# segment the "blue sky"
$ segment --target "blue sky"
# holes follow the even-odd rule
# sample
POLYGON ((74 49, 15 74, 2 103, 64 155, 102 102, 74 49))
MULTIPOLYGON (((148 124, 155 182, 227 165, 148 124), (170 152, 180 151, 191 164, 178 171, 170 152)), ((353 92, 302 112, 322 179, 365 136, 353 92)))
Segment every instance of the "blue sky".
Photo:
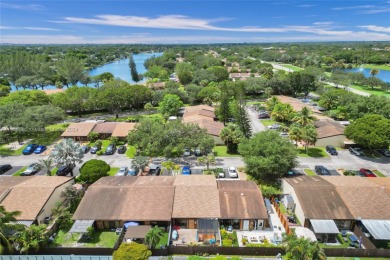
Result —
POLYGON ((322 0, 312 1, 275 0, 229 1, 218 0, 210 1, 203 0, 191 1, 187 0, 167 1, 158 0, 152 1, 143 1, 75 0, 60 1, 56 0, 36 1, 0 0, 0 43, 64 44, 85 43, 218 43, 267 42, 332 41, 390 41, 390 0, 378 1, 326 1, 322 0))

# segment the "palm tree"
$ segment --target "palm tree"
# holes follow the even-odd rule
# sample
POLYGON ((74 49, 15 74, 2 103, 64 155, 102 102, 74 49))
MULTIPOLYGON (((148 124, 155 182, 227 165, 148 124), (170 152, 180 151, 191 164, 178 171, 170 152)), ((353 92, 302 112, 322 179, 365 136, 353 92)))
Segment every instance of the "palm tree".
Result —
POLYGON ((238 145, 244 137, 244 135, 237 124, 229 123, 226 127, 221 130, 220 137, 222 141, 224 141, 227 147, 227 152, 230 153, 236 153, 237 151, 238 145))
POLYGON ((216 161, 215 162, 215 158, 213 154, 211 152, 210 154, 198 158, 198 163, 205 165, 206 165, 207 171, 209 171, 209 167, 210 165, 214 165, 216 161))
POLYGON ((43 224, 38 226, 36 225, 32 225, 22 231, 18 232, 15 234, 13 239, 16 245, 16 246, 21 254, 27 254, 32 251, 30 250, 38 251, 39 249, 48 238, 48 234, 46 229, 46 225, 43 224))
POLYGON ((304 107, 293 119, 293 121, 297 123, 303 127, 311 123, 315 120, 315 117, 311 116, 311 111, 306 107, 304 107))
POLYGON ((377 75, 378 73, 379 75, 379 70, 374 68, 370 70, 370 75, 373 77, 377 75))
POLYGON ((161 237, 164 233, 164 230, 156 225, 157 226, 155 226, 149 230, 145 237, 145 240, 148 245, 150 249, 154 249, 158 243, 161 237))
POLYGON ((314 126, 312 125, 306 125, 302 130, 302 139, 305 143, 305 148, 306 154, 308 151, 308 146, 313 145, 316 143, 318 136, 317 137, 317 132, 314 126))
POLYGON ((11 223, 17 221, 16 217, 20 215, 22 213, 19 211, 14 211, 10 212, 6 211, 5 207, 0 205, 0 255, 1 255, 7 252, 12 252, 12 246, 10 242, 10 240, 7 234, 6 235, 7 231, 14 230, 18 230, 23 228, 24 226, 17 224, 15 224, 11 223))
MULTIPOLYGON (((73 139, 67 138, 69 139, 64 139, 58 144, 55 147, 56 150, 53 152, 52 157, 55 164, 59 167, 64 166, 68 166, 72 169, 75 167, 76 163, 83 163, 82 158, 84 157, 84 153, 82 149, 80 144, 75 142, 73 139)), ((72 177, 73 176, 73 172, 71 172, 72 177)))
POLYGON ((272 111, 271 115, 276 121, 283 122, 289 122, 295 113, 293 107, 289 104, 288 104, 279 103, 275 105, 273 110, 272 111))
POLYGON ((135 156, 132 162, 132 166, 136 171, 137 175, 139 172, 139 171, 143 172, 145 167, 149 164, 149 160, 148 157, 142 156, 135 156))
POLYGON ((271 98, 266 101, 267 109, 269 111, 273 111, 274 108, 276 104, 280 103, 277 97, 276 96, 272 96, 271 98))
POLYGON ((298 237, 294 233, 289 235, 283 235, 283 246, 286 251, 286 259, 290 259, 309 260, 313 259, 318 260, 323 260, 327 258, 323 250, 319 245, 318 242, 313 242, 303 237, 298 237))
POLYGON ((294 126, 290 128, 289 135, 290 139, 296 142, 296 146, 298 146, 298 142, 301 141, 302 137, 302 133, 301 128, 297 127, 298 126, 294 126))
POLYGON ((54 164, 53 159, 50 155, 47 159, 40 159, 39 161, 39 165, 40 165, 42 169, 46 171, 46 175, 49 176, 51 176, 51 172, 54 168, 54 164))

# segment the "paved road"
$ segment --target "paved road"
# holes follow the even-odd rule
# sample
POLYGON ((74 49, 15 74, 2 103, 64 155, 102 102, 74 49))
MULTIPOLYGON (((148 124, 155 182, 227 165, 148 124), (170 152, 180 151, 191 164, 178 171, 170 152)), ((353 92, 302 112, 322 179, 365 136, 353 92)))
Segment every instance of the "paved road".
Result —
POLYGON ((323 83, 336 87, 336 86, 339 88, 345 89, 356 94, 364 96, 370 96, 370 94, 366 92, 362 91, 352 88, 342 85, 339 84, 337 85, 335 83, 329 82, 323 82, 323 83))
POLYGON ((258 115, 257 111, 252 108, 247 106, 246 109, 247 112, 250 118, 251 122, 252 134, 254 134, 263 131, 267 130, 267 129, 260 121, 257 117, 258 115))

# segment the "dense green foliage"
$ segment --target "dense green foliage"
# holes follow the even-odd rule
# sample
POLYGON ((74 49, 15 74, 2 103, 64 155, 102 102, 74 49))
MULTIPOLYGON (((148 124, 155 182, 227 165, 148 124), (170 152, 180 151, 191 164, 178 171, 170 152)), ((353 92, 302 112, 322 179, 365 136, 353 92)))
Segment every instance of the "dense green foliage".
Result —
POLYGON ((345 133, 346 137, 352 140, 356 143, 371 149, 376 148, 387 148, 390 144, 390 120, 382 116, 374 114, 368 114, 363 117, 358 119, 351 124, 345 129, 345 133))
POLYGON ((108 176, 108 172, 110 171, 110 165, 109 165, 104 161, 103 160, 91 159, 83 164, 80 169, 80 173, 79 178, 78 176, 79 181, 90 184, 94 183, 96 181, 102 177, 108 176))
POLYGON ((246 165, 246 173, 256 180, 275 180, 297 165, 297 159, 296 161, 297 152, 293 144, 284 138, 280 137, 278 133, 273 131, 265 131, 256 134, 251 139, 245 139, 239 144, 238 151, 243 158, 246 165))
POLYGON ((323 250, 317 242, 313 242, 303 237, 297 237, 294 233, 289 235, 284 235, 283 240, 283 245, 286 251, 285 259, 294 260, 325 260, 326 256, 323 250))
POLYGON ((113 260, 147 260, 149 256, 153 255, 152 254, 150 250, 148 250, 147 246, 143 244, 133 243, 122 243, 118 249, 113 253, 113 260))

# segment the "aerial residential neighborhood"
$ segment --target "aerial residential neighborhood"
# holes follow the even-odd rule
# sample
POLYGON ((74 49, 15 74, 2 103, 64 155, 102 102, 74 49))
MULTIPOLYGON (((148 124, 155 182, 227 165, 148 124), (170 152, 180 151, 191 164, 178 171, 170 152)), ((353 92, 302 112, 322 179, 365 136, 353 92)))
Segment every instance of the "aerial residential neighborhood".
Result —
POLYGON ((94 1, 29 1, 0 2, 0 247, 0 259, 36 259, 179 260, 310 259, 390 259, 390 37, 388 23, 389 3, 337 1, 247 1, 242 5, 229 1, 94 1))

